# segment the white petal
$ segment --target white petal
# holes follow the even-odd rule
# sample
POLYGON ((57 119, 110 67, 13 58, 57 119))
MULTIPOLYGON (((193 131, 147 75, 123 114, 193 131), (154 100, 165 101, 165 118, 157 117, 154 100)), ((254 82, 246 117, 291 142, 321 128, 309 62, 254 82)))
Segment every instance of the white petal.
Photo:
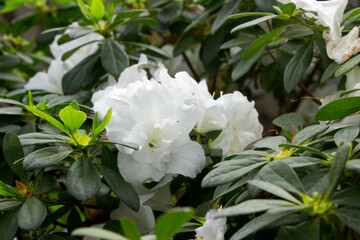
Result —
POLYGON ((188 177, 195 178, 197 174, 201 172, 205 165, 206 160, 204 152, 201 146, 197 142, 191 141, 186 144, 175 148, 173 148, 172 156, 170 162, 166 164, 166 172, 174 174, 181 174, 188 177))
POLYGON ((115 210, 111 213, 110 218, 114 220, 119 220, 124 217, 129 219, 133 221, 138 228, 141 233, 142 234, 146 234, 153 230, 155 227, 155 219, 152 210, 149 206, 145 206, 141 204, 138 212, 136 212, 131 209, 125 205, 126 204, 121 203, 118 209, 115 210))

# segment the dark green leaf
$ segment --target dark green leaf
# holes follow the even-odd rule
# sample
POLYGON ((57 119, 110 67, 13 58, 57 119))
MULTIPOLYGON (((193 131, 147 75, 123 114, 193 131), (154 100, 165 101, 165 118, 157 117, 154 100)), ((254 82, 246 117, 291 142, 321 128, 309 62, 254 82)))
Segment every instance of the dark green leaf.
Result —
POLYGON ((180 16, 181 10, 182 10, 183 2, 177 1, 170 1, 169 3, 165 5, 157 15, 158 20, 162 23, 166 24, 173 20, 177 17, 180 16))
POLYGON ((8 199, 0 199, 0 212, 2 212, 7 211, 16 207, 22 204, 24 202, 8 199))
POLYGON ((297 85, 303 77, 305 73, 305 72, 310 65, 312 60, 313 54, 313 41, 311 40, 309 41, 308 41, 298 49, 286 67, 284 74, 284 82, 285 90, 288 92, 292 91, 297 85))
POLYGON ((136 192, 132 186, 124 180, 122 176, 117 172, 105 166, 99 165, 99 168, 107 183, 118 197, 122 201, 128 206, 135 211, 139 211, 140 203, 139 198, 136 192))
POLYGON ((329 160, 330 156, 314 148, 302 146, 301 145, 287 144, 282 144, 278 146, 286 148, 290 149, 291 148, 298 149, 304 151, 306 151, 317 155, 329 160))
POLYGON ((212 25, 211 29, 211 33, 214 34, 225 22, 227 17, 234 13, 237 9, 242 0, 230 0, 220 11, 217 15, 212 25))
POLYGON ((345 189, 340 191, 335 194, 329 199, 332 203, 348 206, 356 207, 360 207, 360 190, 359 186, 353 186, 355 187, 347 188, 345 189))
POLYGON ((37 181, 34 192, 34 195, 41 195, 50 191, 56 185, 57 181, 57 177, 55 176, 50 175, 48 176, 44 176, 39 180, 37 181))
POLYGON ((67 220, 67 229, 70 234, 73 230, 74 230, 78 228, 82 227, 82 223, 81 218, 76 208, 73 208, 73 209, 70 213, 67 220))
POLYGON ((0 55, 0 68, 9 68, 14 67, 20 64, 21 62, 20 58, 18 56, 12 55, 0 55))
POLYGON ((358 209, 350 208, 340 208, 342 209, 337 209, 335 212, 335 214, 343 223, 347 225, 358 233, 360 233, 360 212, 358 209))
POLYGON ((0 74, 0 79, 2 80, 16 82, 21 83, 25 83, 25 79, 16 74, 12 73, 8 73, 2 72, 0 74))
POLYGON ((305 193, 305 190, 300 180, 293 169, 284 161, 273 161, 265 166, 259 171, 258 176, 261 180, 267 181, 280 187, 290 192, 299 194, 305 193))
POLYGON ((102 165, 107 167, 115 171, 115 172, 119 172, 117 164, 117 159, 114 155, 112 151, 107 147, 106 146, 102 146, 101 163, 102 165))
POLYGON ((20 164, 14 164, 15 162, 24 157, 23 150, 20 141, 18 137, 15 133, 9 132, 5 135, 5 137, 3 141, 3 153, 6 161, 9 166, 13 172, 19 176, 22 179, 27 181, 26 173, 25 172, 20 164))
POLYGON ((106 71, 107 71, 117 79, 118 79, 121 73, 128 65, 129 60, 126 54, 120 45, 115 40, 109 39, 110 40, 105 40, 105 42, 101 50, 101 59, 102 65, 106 71))
POLYGON ((19 135, 19 139, 21 143, 22 146, 30 146, 35 144, 39 144, 58 143, 64 143, 70 139, 70 138, 65 136, 56 134, 43 133, 33 132, 35 133, 30 133, 19 135))
POLYGON ((297 133, 299 131, 299 127, 301 129, 303 125, 303 120, 300 114, 298 113, 289 113, 280 116, 274 119, 272 123, 288 131, 292 131, 295 133, 297 133))
POLYGON ((348 159, 348 155, 350 150, 350 145, 349 143, 345 143, 344 145, 339 148, 334 157, 332 163, 330 167, 330 173, 329 178, 330 180, 328 188, 326 193, 327 197, 336 187, 341 176, 343 175, 346 163, 348 159))
POLYGON ((246 60, 250 58, 254 55, 260 50, 268 44, 275 36, 279 36, 282 30, 290 27, 295 25, 284 25, 286 26, 282 26, 264 35, 253 42, 244 52, 241 59, 246 60))
POLYGON ((84 158, 80 158, 75 161, 70 168, 67 174, 66 183, 67 189, 70 194, 80 201, 85 202, 91 198, 96 195, 101 186, 101 184, 99 176, 95 166, 89 159, 84 158))
POLYGON ((100 56, 99 52, 97 52, 87 57, 65 74, 62 80, 62 85, 63 91, 65 95, 69 95, 74 93, 82 88, 87 86, 91 84, 95 81, 102 75, 103 71, 100 62, 100 56))
POLYGON ((325 132, 325 131, 330 127, 326 125, 322 125, 318 124, 320 125, 315 125, 309 126, 305 128, 295 135, 292 142, 294 144, 301 144, 310 139, 316 136, 321 133, 325 132))
POLYGON ((360 97, 349 97, 347 98, 339 99, 332 102, 331 102, 323 107, 318 111, 316 115, 316 119, 322 121, 341 119, 357 112, 360 111, 360 97))
POLYGON ((243 59, 238 62, 234 68, 231 74, 232 80, 235 81, 239 79, 245 75, 251 68, 261 57, 265 51, 265 49, 259 49, 261 50, 257 51, 255 55, 254 55, 250 58, 246 60, 243 60, 243 59))
POLYGON ((273 14, 271 15, 266 15, 261 17, 244 23, 239 25, 231 30, 231 33, 233 33, 242 29, 247 28, 252 26, 257 25, 263 22, 264 22, 279 16, 273 14))
POLYGON ((334 76, 335 72, 341 67, 341 64, 336 64, 338 63, 334 62, 332 63, 326 68, 321 77, 320 82, 322 84, 323 84, 334 76))
POLYGON ((18 230, 17 217, 17 213, 18 209, 13 209, 15 210, 8 211, 1 215, 0 218, 0 239, 3 240, 13 240, 15 237, 18 230))
POLYGON ((31 153, 25 157, 23 164, 24 168, 29 171, 36 169, 43 168, 54 165, 59 162, 66 158, 66 157, 72 153, 73 149, 68 147, 60 146, 54 146, 52 147, 48 147, 42 148, 36 151, 31 153))
POLYGON ((18 226, 23 229, 26 230, 37 230, 44 220, 46 216, 46 208, 43 202, 37 198, 35 197, 30 197, 32 198, 27 199, 25 203, 24 203, 19 211, 18 216, 18 226))
POLYGON ((336 71, 334 75, 335 77, 339 77, 349 72, 356 67, 357 67, 360 62, 360 55, 357 55, 346 62, 340 66, 338 70, 336 71))

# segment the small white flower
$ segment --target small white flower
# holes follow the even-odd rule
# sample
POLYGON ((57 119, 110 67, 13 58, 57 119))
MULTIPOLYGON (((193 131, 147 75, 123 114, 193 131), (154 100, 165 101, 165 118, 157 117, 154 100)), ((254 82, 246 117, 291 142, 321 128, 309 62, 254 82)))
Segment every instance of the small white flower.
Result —
POLYGON ((237 153, 243 150, 247 145, 256 140, 261 138, 263 127, 260 123, 258 117, 258 113, 254 107, 254 102, 249 102, 246 97, 236 90, 233 94, 226 94, 221 97, 217 99, 222 110, 223 115, 227 118, 226 124, 223 129, 219 136, 211 143, 210 147, 214 149, 222 149, 224 156, 237 153))
MULTIPOLYGON (((85 58, 94 53, 99 49, 98 42, 95 42, 84 46, 78 49, 74 54, 64 61, 61 60, 62 55, 69 51, 81 46, 86 43, 97 40, 102 40, 103 38, 101 35, 93 33, 84 36, 76 39, 61 45, 58 45, 57 41, 64 35, 56 35, 54 40, 50 46, 50 50, 55 59, 51 63, 47 72, 48 73, 40 72, 36 74, 36 75, 29 79, 28 83, 24 87, 25 89, 32 90, 42 90, 53 93, 63 94, 62 85, 62 79, 65 74, 79 63, 85 58)), ((79 27, 78 23, 73 23, 68 27, 79 27)), ((64 34, 68 34, 70 30, 66 30, 64 34)))
POLYGON ((327 43, 327 48, 326 46, 328 56, 332 59, 339 64, 341 64, 348 60, 352 56, 357 54, 360 50, 359 28, 358 27, 354 27, 348 34, 334 41, 331 41, 327 43))
POLYGON ((227 219, 225 218, 220 218, 214 219, 214 214, 219 210, 212 209, 206 214, 205 218, 206 220, 203 226, 196 229, 195 228, 196 235, 196 239, 199 240, 224 240, 224 235, 226 231, 227 228, 226 223, 227 219))

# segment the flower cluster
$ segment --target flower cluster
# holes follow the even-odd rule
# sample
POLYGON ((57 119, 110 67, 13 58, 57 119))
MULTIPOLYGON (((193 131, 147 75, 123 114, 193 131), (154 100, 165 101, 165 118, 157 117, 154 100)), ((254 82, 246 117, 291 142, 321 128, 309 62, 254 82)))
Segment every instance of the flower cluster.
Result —
POLYGON ((210 94, 204 80, 198 83, 185 72, 179 72, 173 78, 168 73, 166 68, 160 64, 159 68, 154 72, 152 78, 148 79, 146 71, 141 68, 147 64, 146 55, 142 55, 138 64, 125 69, 119 78, 118 83, 94 94, 92 98, 95 111, 99 112, 100 117, 104 116, 109 108, 113 107, 113 115, 107 127, 107 137, 112 141, 122 141, 137 144, 140 149, 136 151, 119 147, 118 162, 120 171, 124 178, 134 185, 140 185, 147 182, 159 181, 166 175, 174 176, 178 174, 193 178, 204 168, 206 160, 203 149, 200 144, 189 137, 190 132, 194 129, 200 134, 216 130, 221 131, 220 135, 208 145, 213 149, 221 149, 224 156, 241 151, 251 142, 260 138, 263 129, 258 119, 258 114, 254 107, 254 103, 249 101, 239 91, 232 94, 226 94, 215 100, 210 94))

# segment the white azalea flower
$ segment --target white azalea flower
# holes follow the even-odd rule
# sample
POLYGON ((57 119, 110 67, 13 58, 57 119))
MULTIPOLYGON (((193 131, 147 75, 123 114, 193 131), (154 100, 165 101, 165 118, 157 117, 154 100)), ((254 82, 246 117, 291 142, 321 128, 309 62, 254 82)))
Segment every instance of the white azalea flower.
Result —
POLYGON ((357 54, 360 50, 359 28, 358 27, 354 27, 348 34, 334 41, 332 41, 328 42, 326 47, 328 56, 336 62, 340 64, 343 63, 348 60, 352 56, 357 54))
MULTIPOLYGON (((64 61, 61 60, 62 55, 69 51, 74 49, 88 42, 102 40, 103 38, 101 35, 93 33, 84 36, 76 39, 61 45, 58 45, 57 41, 64 35, 56 35, 54 40, 50 46, 50 50, 55 59, 51 63, 47 72, 48 73, 41 72, 30 78, 28 82, 24 87, 25 89, 30 90, 43 90, 49 92, 60 94, 63 94, 62 85, 62 79, 65 74, 79 63, 85 58, 94 53, 99 49, 98 42, 95 42, 84 46, 78 49, 74 54, 64 61)), ((78 23, 74 23, 68 27, 75 27, 79 26, 78 23)), ((68 34, 70 30, 66 30, 64 34, 68 34)))
POLYGON ((190 140, 189 134, 195 125, 199 115, 198 109, 194 106, 188 106, 183 103, 172 95, 170 91, 158 82, 146 80, 147 81, 137 81, 128 85, 127 88, 118 88, 115 86, 106 89, 104 92, 107 97, 101 99, 98 95, 94 95, 93 99, 95 111, 103 111, 105 106, 113 106, 113 116, 107 127, 107 135, 110 140, 116 140, 134 143, 139 145, 139 150, 124 149, 120 147, 120 151, 118 155, 118 162, 120 171, 123 177, 129 182, 135 184, 141 184, 148 181, 159 181, 167 174, 180 174, 190 177, 194 177, 201 171, 205 164, 205 158, 203 150, 199 144, 190 140))
POLYGON ((306 16, 310 18, 317 18, 316 24, 325 26, 329 28, 329 32, 324 32, 323 37, 328 41, 335 41, 341 37, 341 23, 344 11, 347 4, 349 0, 332 0, 328 1, 306 0, 292 0, 288 1, 280 1, 285 4, 291 2, 292 2, 299 8, 312 13, 305 13, 306 16), (315 13, 316 15, 312 14, 315 13))
POLYGON ((24 88, 28 90, 42 90, 53 93, 62 94, 63 94, 61 82, 62 78, 68 69, 69 69, 65 63, 58 59, 57 58, 56 60, 52 61, 50 65, 47 73, 41 72, 39 72, 31 78, 29 80, 25 85, 24 88))
POLYGON ((356 89, 360 88, 360 67, 355 67, 355 68, 346 74, 346 84, 345 86, 347 90, 356 89))
POLYGON ((227 120, 224 128, 218 137, 211 143, 210 147, 214 149, 222 149, 224 156, 237 153, 243 150, 247 145, 256 140, 261 138, 263 127, 260 123, 258 119, 258 113, 254 107, 254 102, 249 102, 246 97, 236 90, 233 94, 226 94, 216 100, 218 101, 223 113, 227 120))
POLYGON ((219 210, 212 209, 207 213, 205 217, 206 221, 205 221, 204 225, 196 229, 195 228, 196 235, 196 239, 199 240, 224 240, 224 235, 227 229, 226 223, 227 219, 225 218, 220 218, 214 219, 214 214, 219 210))

